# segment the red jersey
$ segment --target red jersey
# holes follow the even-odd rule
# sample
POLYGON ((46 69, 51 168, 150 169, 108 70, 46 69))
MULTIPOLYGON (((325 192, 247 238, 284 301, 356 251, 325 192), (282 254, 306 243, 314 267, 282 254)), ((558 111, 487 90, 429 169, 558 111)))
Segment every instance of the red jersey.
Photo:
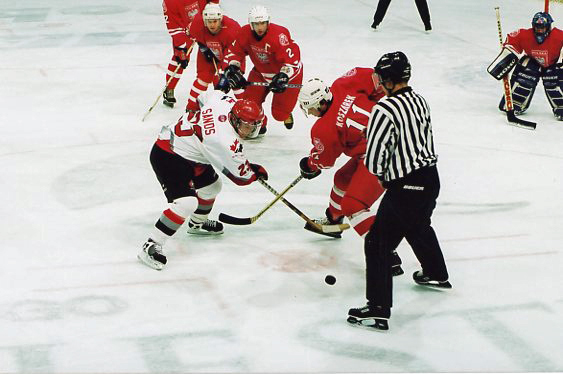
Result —
POLYGON ((223 16, 221 30, 215 35, 210 32, 205 25, 201 13, 195 17, 195 18, 189 28, 189 35, 199 43, 206 45, 215 55, 220 61, 224 59, 224 51, 231 45, 240 29, 241 28, 238 22, 226 16, 223 16))
POLYGON ((261 73, 264 79, 269 83, 275 74, 279 73, 281 68, 285 66, 289 68, 290 74, 288 74, 290 80, 299 74, 302 70, 302 64, 300 58, 300 50, 298 46, 292 39, 288 30, 284 27, 270 22, 266 33, 259 41, 248 24, 242 27, 239 32, 234 43, 229 49, 225 58, 225 63, 228 64, 232 61, 236 61, 240 63, 245 60, 245 56, 249 56, 256 70, 261 73))
POLYGON ((188 42, 188 37, 187 33, 191 23, 194 19, 204 8, 206 4, 210 2, 215 3, 219 3, 219 0, 163 0, 163 10, 167 28, 170 35, 172 37, 174 46, 180 46, 188 42))
POLYGON ((382 87, 379 82, 377 76, 373 74, 374 72, 373 68, 355 67, 347 72, 335 81, 332 86, 334 87, 338 86, 350 93, 354 92, 360 94, 364 94, 371 100, 375 102, 379 101, 385 94, 382 87))
POLYGON ((535 38, 533 28, 529 29, 520 29, 509 34, 508 35, 504 45, 518 54, 523 52, 527 55, 535 59, 538 63, 544 67, 552 66, 559 58, 563 44, 563 31, 554 27, 542 44, 538 44, 535 38))
POLYGON ((350 157, 365 155, 367 142, 365 137, 365 133, 372 107, 377 103, 371 100, 363 93, 359 91, 364 89, 363 84, 357 87, 350 85, 352 78, 345 75, 334 82, 330 89, 333 95, 332 103, 325 114, 316 121, 311 130, 311 137, 313 146, 308 161, 309 167, 313 170, 332 167, 339 156, 343 153, 350 157))

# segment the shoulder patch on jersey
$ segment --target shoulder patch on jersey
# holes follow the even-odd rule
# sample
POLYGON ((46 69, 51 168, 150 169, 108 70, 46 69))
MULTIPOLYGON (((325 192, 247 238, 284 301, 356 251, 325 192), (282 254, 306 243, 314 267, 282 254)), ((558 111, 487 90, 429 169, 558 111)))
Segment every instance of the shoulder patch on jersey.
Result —
POLYGON ((227 116, 225 115, 221 115, 218 117, 218 121, 222 122, 226 122, 227 120, 227 116))
POLYGON ((322 153, 324 150, 324 146, 320 139, 315 137, 312 140, 314 147, 318 152, 318 153, 322 153))
POLYGON ((289 40, 287 36, 283 33, 282 33, 280 34, 279 35, 279 41, 282 46, 286 46, 289 45, 289 40))
POLYGON ((356 75, 357 70, 355 69, 357 68, 354 68, 348 71, 344 74, 343 73, 342 77, 350 77, 356 75))
POLYGON ((514 31, 510 33, 509 32, 509 36, 514 37, 518 35, 520 31, 521 30, 517 30, 515 31, 514 31))

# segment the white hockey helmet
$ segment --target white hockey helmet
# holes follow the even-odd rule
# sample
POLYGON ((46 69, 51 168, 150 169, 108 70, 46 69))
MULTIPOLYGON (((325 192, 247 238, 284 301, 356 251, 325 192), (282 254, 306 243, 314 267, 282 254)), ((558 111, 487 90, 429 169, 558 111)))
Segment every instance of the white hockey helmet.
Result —
POLYGON ((220 20, 220 22, 223 18, 223 13, 221 8, 218 4, 212 3, 208 3, 205 7, 202 13, 202 15, 204 22, 206 22, 210 20, 220 20))
POLYGON ((253 25, 253 23, 264 22, 269 22, 270 20, 270 15, 266 7, 265 7, 261 5, 257 5, 252 8, 249 13, 248 17, 248 21, 252 30, 254 30, 253 25))
POLYGON ((322 80, 317 78, 313 78, 304 83, 299 93, 298 98, 301 108, 304 112, 307 118, 309 109, 315 109, 320 111, 321 105, 323 101, 328 102, 332 101, 333 95, 329 88, 322 80))

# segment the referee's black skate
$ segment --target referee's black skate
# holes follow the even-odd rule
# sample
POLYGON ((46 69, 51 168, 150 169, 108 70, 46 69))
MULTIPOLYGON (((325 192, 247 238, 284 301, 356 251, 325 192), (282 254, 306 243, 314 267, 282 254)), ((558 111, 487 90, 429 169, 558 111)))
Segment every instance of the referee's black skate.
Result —
POLYGON ((392 254, 391 262, 392 266, 392 276, 399 276, 403 274, 404 274, 404 272, 401 266, 402 262, 402 261, 395 249, 392 254))
POLYGON ((363 327, 367 327, 379 330, 389 330, 388 322, 390 315, 390 308, 386 308, 378 306, 371 306, 367 305, 361 308, 353 308, 349 310, 347 322, 351 324, 363 327))
POLYGON ((451 283, 448 280, 440 281, 433 279, 428 276, 424 275, 422 269, 413 273, 413 280, 418 284, 424 286, 442 289, 451 289, 452 287, 451 283))

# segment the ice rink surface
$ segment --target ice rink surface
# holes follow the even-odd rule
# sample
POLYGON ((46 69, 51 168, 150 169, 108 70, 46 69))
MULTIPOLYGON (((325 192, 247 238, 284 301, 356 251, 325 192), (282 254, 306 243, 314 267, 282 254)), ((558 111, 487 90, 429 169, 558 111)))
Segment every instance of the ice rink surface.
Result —
MULTIPOLYGON (((166 204, 147 157, 160 127, 180 117, 195 73, 193 63, 185 73, 176 91, 180 104, 172 110, 159 104, 144 123, 140 120, 164 85, 164 73, 171 51, 159 1, 28 0, 0 2, 0 214, 1 218, 0 371, 47 373, 261 372, 563 372, 563 240, 563 123, 555 121, 540 85, 525 119, 539 122, 535 132, 508 126, 496 107, 503 88, 484 70, 500 50, 493 6, 501 5, 504 33, 529 25, 532 15, 543 8, 543 1, 430 0, 433 33, 425 34, 413 0, 394 0, 378 32, 370 31, 376 1, 356 0, 262 1, 271 10, 272 21, 288 27, 301 49, 306 78, 318 77, 330 82, 354 66, 373 67, 383 53, 402 49, 413 64, 412 87, 426 97, 431 108, 442 188, 433 222, 445 254, 454 288, 448 292, 434 292, 415 285, 410 276, 419 266, 407 243, 398 247, 407 274, 395 279, 392 317, 387 334, 351 327, 346 323, 347 309, 365 304, 363 241, 350 230, 339 240, 328 239, 303 230, 304 221, 280 203, 249 227, 228 226, 220 238, 194 238, 181 229, 165 248, 170 264, 160 273, 138 263, 136 254, 166 204), (324 283, 326 273, 337 276, 333 287, 324 283)), ((251 161, 263 164, 270 173, 270 184, 280 191, 299 174, 298 163, 310 150, 309 130, 314 121, 295 109, 296 126, 290 131, 271 120, 267 137, 245 146, 251 161)), ((259 184, 239 188, 226 180, 211 217, 221 212, 251 217, 274 197, 259 184)), ((324 214, 334 169, 311 181, 301 181, 286 197, 312 218, 324 214)), ((225 13, 244 24, 253 1, 222 0, 225 13)), ((555 27, 563 23, 563 4, 551 4, 555 27)))

